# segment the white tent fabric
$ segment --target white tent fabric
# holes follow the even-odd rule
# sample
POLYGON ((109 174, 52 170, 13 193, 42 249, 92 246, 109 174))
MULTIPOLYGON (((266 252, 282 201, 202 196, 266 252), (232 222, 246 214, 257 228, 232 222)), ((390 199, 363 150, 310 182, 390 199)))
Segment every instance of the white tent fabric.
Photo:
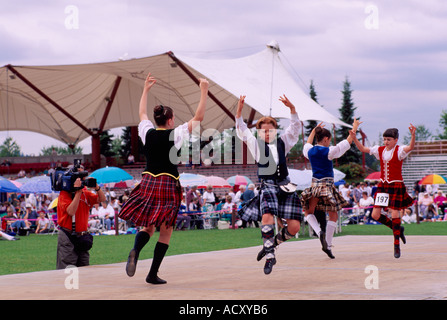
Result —
POLYGON ((308 96, 299 86, 285 67, 279 56, 279 48, 276 46, 269 46, 259 53, 238 59, 222 60, 212 60, 196 59, 183 56, 179 56, 180 59, 209 79, 223 87, 223 88, 237 97, 241 95, 246 95, 245 102, 250 106, 263 115, 269 115, 276 118, 290 118, 290 110, 279 101, 279 97, 285 94, 295 106, 301 121, 314 120, 332 123, 338 125, 347 126, 346 124, 323 108, 308 96))
POLYGON ((278 101, 279 95, 286 94, 297 108, 301 120, 315 120, 342 125, 346 125, 317 104, 306 95, 287 72, 280 60, 276 49, 269 47, 260 53, 239 59, 223 60, 207 60, 193 59, 182 56, 180 60, 171 52, 144 58, 113 62, 76 65, 42 66, 7 66, 0 68, 0 131, 22 130, 38 132, 69 144, 75 144, 96 132, 98 128, 102 130, 125 126, 134 126, 139 124, 138 106, 144 81, 149 71, 158 80, 156 85, 151 89, 148 102, 149 108, 148 113, 151 114, 151 106, 162 104, 173 107, 177 125, 192 119, 200 97, 200 92, 195 78, 204 77, 210 80, 209 92, 216 98, 208 100, 206 116, 202 124, 202 129, 212 128, 220 131, 235 126, 233 117, 236 112, 237 102, 240 94, 247 95, 246 104, 243 114, 244 119, 252 117, 254 121, 264 115, 270 114, 270 104, 272 108, 271 116, 290 118, 288 110, 278 101))

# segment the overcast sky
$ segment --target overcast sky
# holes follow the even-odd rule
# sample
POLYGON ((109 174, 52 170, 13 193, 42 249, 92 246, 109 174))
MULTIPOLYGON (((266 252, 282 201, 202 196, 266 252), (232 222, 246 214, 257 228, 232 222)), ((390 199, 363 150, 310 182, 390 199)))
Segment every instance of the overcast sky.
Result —
MULTIPOLYGON (((84 1, 75 0, 0 0, 0 36, 1 42, 0 65, 51 65, 115 61, 119 59, 139 58, 171 51, 178 54, 204 58, 236 58, 259 52, 273 39, 279 43, 282 56, 299 84, 307 93, 310 80, 314 81, 319 101, 327 110, 338 117, 341 104, 343 83, 347 76, 351 82, 354 103, 357 108, 355 115, 365 122, 361 127, 368 136, 370 142, 378 142, 380 133, 390 127, 399 128, 402 137, 407 134, 409 124, 424 125, 436 135, 439 130, 439 120, 442 110, 447 110, 447 2, 443 0, 394 0, 390 1, 320 0, 204 0, 197 1, 107 0, 84 1)), ((42 147, 63 143, 32 133, 11 132, 0 132, 0 144, 8 134, 17 141, 25 154, 38 154, 42 147)), ((90 138, 80 144, 86 153, 91 152, 90 138)))

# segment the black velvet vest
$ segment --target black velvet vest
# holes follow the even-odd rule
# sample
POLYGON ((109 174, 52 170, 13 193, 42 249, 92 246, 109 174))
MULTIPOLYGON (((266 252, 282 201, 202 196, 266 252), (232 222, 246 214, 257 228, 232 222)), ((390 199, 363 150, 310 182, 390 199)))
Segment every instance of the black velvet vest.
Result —
POLYGON ((260 158, 257 164, 258 166, 258 176, 260 180, 274 180, 278 182, 282 181, 288 177, 288 173, 285 150, 285 144, 281 138, 276 139, 275 142, 278 152, 279 163, 276 163, 271 153, 267 143, 263 140, 258 138, 257 140, 259 148, 260 154, 260 158))
POLYGON ((153 175, 166 174, 172 175, 173 177, 178 178, 179 174, 176 163, 171 162, 177 160, 177 150, 175 147, 173 139, 169 139, 172 131, 174 130, 162 130, 150 129, 146 134, 146 142, 144 146, 144 153, 146 157, 146 166, 145 171, 149 172, 153 175), (171 156, 174 159, 170 159, 171 156))

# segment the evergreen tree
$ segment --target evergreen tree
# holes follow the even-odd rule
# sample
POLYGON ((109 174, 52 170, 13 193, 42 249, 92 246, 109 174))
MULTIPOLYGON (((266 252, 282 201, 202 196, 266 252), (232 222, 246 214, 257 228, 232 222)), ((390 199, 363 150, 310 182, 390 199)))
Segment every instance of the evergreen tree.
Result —
MULTIPOLYGON (((343 95, 341 108, 339 108, 340 116, 340 120, 348 124, 352 124, 354 119, 354 111, 357 109, 354 105, 352 98, 352 93, 351 84, 347 76, 344 82, 342 94, 343 95)), ((361 163, 361 159, 362 159, 360 151, 356 148, 350 148, 342 157, 338 159, 338 164, 357 163, 361 163)), ((343 126, 336 130, 337 142, 339 142, 347 138, 351 129, 351 128, 343 126)))
POLYGON ((105 157, 109 157, 114 155, 112 149, 112 141, 113 135, 110 134, 109 130, 104 130, 106 131, 101 132, 100 137, 100 154, 104 155, 105 157))
MULTIPOLYGON (((314 120, 309 120, 308 119, 307 124, 304 128, 305 128, 305 133, 306 137, 308 137, 313 129, 314 128, 318 125, 318 122, 314 120)), ((317 95, 314 85, 313 80, 311 80, 310 86, 310 90, 309 94, 312 100, 314 100, 318 105, 317 95)))
POLYGON ((441 114, 441 117, 439 121, 439 125, 441 126, 442 131, 437 137, 438 139, 445 140, 447 139, 447 110, 443 110, 441 114))
POLYGON ((120 151, 120 155, 125 159, 127 159, 128 155, 130 154, 132 150, 131 133, 131 127, 129 126, 127 126, 123 128, 123 129, 121 137, 122 143, 122 147, 120 151))

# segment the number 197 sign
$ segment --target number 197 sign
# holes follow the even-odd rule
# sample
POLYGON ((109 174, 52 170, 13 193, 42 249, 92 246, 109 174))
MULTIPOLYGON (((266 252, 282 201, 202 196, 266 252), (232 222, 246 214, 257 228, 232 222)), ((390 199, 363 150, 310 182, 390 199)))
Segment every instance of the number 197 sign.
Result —
POLYGON ((380 206, 387 207, 389 203, 389 194, 387 193, 377 193, 375 200, 375 205, 380 206))

